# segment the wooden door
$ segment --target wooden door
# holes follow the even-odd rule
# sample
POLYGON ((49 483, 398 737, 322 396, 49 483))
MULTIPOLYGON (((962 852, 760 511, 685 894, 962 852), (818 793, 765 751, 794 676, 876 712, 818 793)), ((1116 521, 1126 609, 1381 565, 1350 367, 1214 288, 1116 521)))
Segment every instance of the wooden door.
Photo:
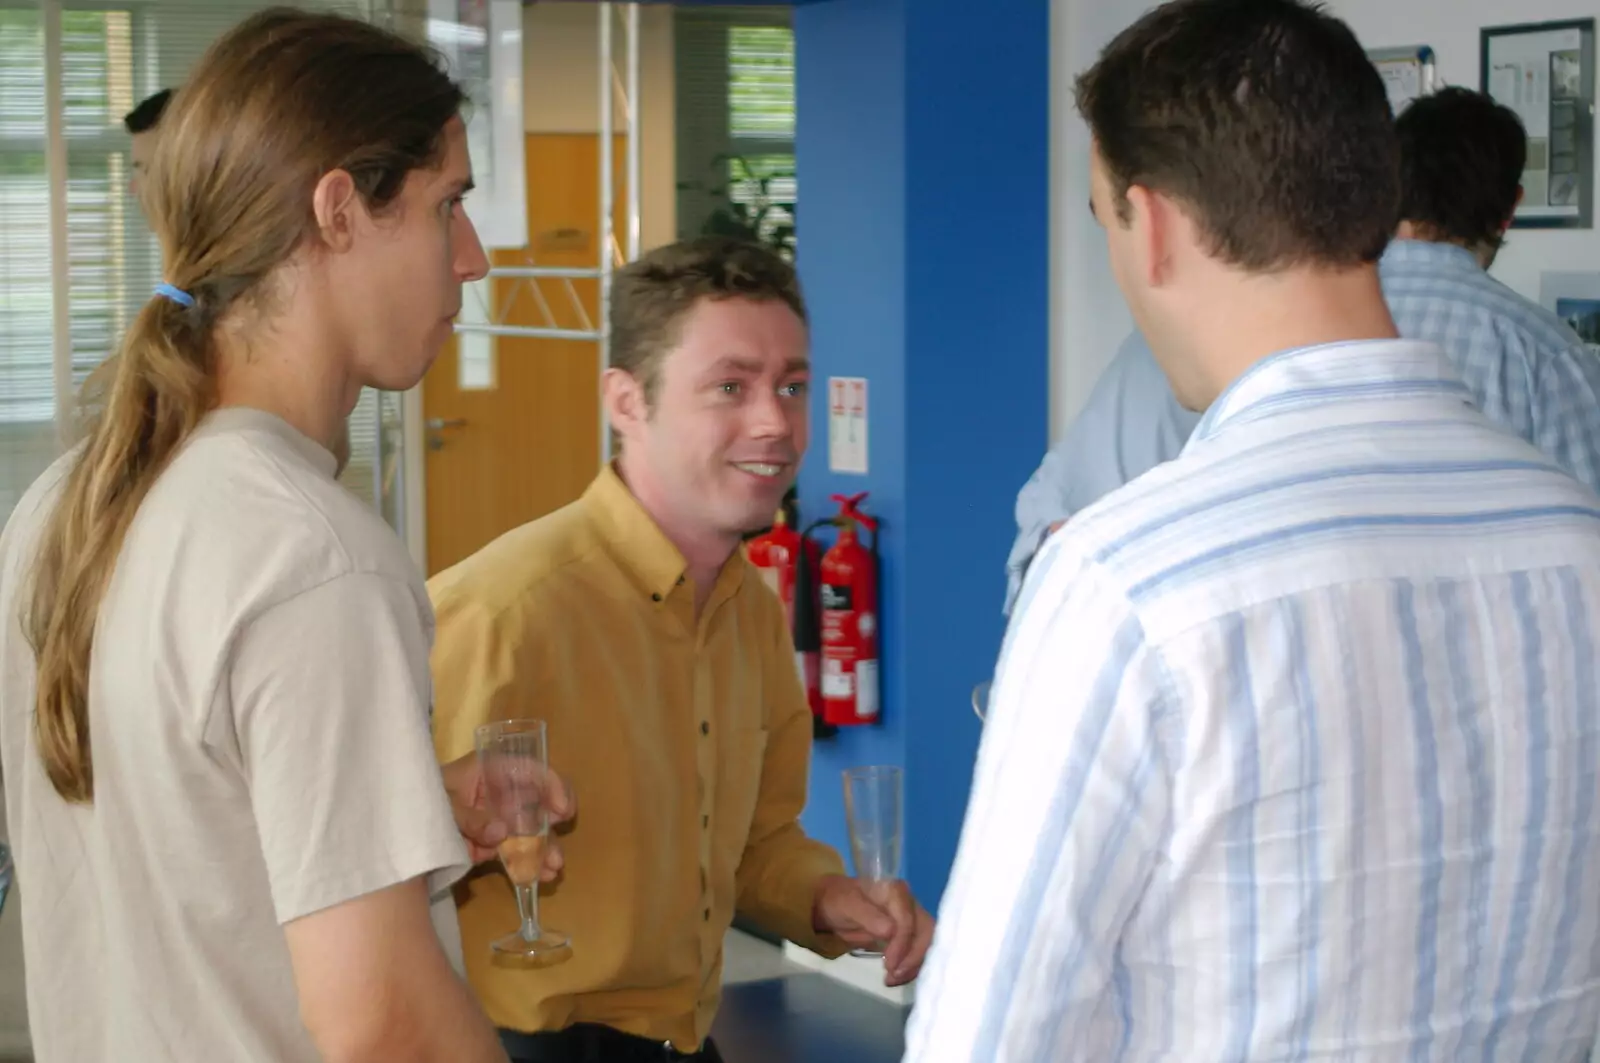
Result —
MULTIPOLYGON (((424 381, 427 568, 429 575, 460 561, 506 531, 576 500, 598 472, 600 447, 598 342, 566 339, 491 337, 487 387, 481 363, 467 366, 468 379, 463 379, 460 335, 451 341, 424 381)), ((493 264, 593 268, 599 264, 599 137, 592 134, 529 134, 526 152, 530 249, 492 253, 493 264)), ((597 281, 499 278, 492 283, 496 323, 586 330, 598 327, 597 281)), ((616 204, 626 205, 624 143, 619 137, 615 151, 616 204)), ((617 209, 614 221, 620 234, 624 211, 617 209)))

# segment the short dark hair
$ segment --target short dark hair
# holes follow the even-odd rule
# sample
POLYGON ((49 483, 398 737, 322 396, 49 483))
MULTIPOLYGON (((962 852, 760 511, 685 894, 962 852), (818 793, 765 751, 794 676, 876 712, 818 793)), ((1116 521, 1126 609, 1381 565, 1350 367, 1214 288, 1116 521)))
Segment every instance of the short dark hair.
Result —
POLYGON ((1402 111, 1396 123, 1401 156, 1401 218, 1414 224, 1426 238, 1457 243, 1475 250, 1495 250, 1501 245, 1505 223, 1513 216, 1527 153, 1526 129, 1516 113, 1483 93, 1453 86, 1420 98, 1402 111))
POLYGON ((159 122, 172 97, 172 90, 164 88, 145 99, 124 117, 123 122, 128 132, 135 135, 147 132, 155 128, 159 122))
POLYGON ((1391 111, 1380 76, 1347 25, 1313 3, 1296 0, 1176 0, 1154 9, 1116 37, 1077 83, 1077 105, 1091 129, 1101 162, 1110 178, 1117 215, 1127 220, 1127 188, 1136 184, 1183 202, 1218 258, 1244 270, 1264 272, 1308 264, 1345 268, 1376 261, 1389 241, 1399 219, 1398 152, 1391 111))
POLYGON ((628 372, 642 383, 647 397, 653 400, 658 385, 661 359, 677 342, 683 320, 694 306, 707 299, 745 298, 758 301, 782 301, 804 322, 808 316, 795 268, 779 254, 762 246, 729 237, 702 237, 659 247, 621 269, 614 278, 610 306, 610 365, 628 372))

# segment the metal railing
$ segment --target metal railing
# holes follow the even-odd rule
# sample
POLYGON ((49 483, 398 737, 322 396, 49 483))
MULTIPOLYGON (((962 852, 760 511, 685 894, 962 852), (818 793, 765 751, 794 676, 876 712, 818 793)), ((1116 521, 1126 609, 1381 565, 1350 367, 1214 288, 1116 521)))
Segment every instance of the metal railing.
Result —
MULTIPOLYGON (((494 336, 598 342, 599 346, 598 372, 603 375, 610 363, 609 309, 613 275, 617 265, 637 258, 640 250, 641 148, 639 124, 640 14, 638 3, 597 3, 599 24, 599 220, 598 261, 594 267, 573 268, 546 266, 535 262, 531 248, 522 264, 493 266, 485 277, 493 304, 493 280, 512 279, 526 283, 539 309, 541 322, 533 325, 503 324, 497 307, 490 305, 485 322, 461 321, 455 326, 458 332, 494 336), (618 242, 614 217, 616 202, 614 141, 619 104, 626 138, 625 171, 626 205, 621 246, 618 242), (559 325, 541 285, 546 281, 559 282, 566 301, 577 310, 580 328, 559 325), (574 280, 598 280, 598 320, 591 320, 573 285, 574 280), (624 31, 623 66, 620 72, 616 63, 614 35, 618 7, 622 9, 624 31)), ((603 406, 600 415, 600 452, 602 465, 610 460, 611 438, 603 406)), ((519 284, 505 303, 511 303, 523 287, 519 284)))

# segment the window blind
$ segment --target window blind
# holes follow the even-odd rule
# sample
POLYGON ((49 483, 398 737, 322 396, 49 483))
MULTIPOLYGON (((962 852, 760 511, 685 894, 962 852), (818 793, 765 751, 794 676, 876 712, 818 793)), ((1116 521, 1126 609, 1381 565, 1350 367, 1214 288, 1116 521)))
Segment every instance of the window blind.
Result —
MULTIPOLYGON (((158 246, 127 187, 132 172, 123 116, 156 89, 179 86, 203 51, 222 33, 268 3, 257 0, 0 0, 0 520, 6 519, 20 494, 60 451, 62 409, 56 394, 56 341, 51 278, 63 262, 69 279, 67 356, 74 390, 112 350, 160 277, 158 246), (53 180, 49 167, 49 101, 59 92, 66 163, 65 181, 53 180), (50 218, 59 200, 65 206, 65 241, 52 240, 50 218), (60 86, 46 84, 53 69, 59 71, 60 86)), ((376 395, 363 395, 351 422, 352 457, 342 480, 360 497, 377 499, 381 403, 376 395)), ((342 0, 302 5, 388 22, 388 0, 342 0)))
POLYGON ((789 26, 741 24, 735 20, 727 28, 727 75, 729 83, 728 130, 733 139, 793 141, 795 133, 794 31, 789 26))
POLYGON ((796 188, 794 147, 796 113, 793 30, 787 9, 719 6, 675 9, 676 115, 680 236, 749 228, 761 242, 794 252, 796 188))
POLYGON ((44 19, 41 9, 0 6, 0 512, 7 516, 23 490, 55 454, 52 388, 52 320, 49 219, 50 185, 46 175, 44 19))

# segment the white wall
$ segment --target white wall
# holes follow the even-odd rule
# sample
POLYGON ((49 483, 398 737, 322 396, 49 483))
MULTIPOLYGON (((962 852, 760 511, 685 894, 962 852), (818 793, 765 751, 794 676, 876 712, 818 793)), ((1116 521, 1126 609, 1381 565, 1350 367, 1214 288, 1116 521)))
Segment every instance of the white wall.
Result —
POLYGON ((1058 437, 1091 392, 1094 383, 1133 323, 1110 271, 1102 232, 1089 210, 1089 133, 1073 102, 1073 82, 1117 32, 1154 5, 1140 0, 1052 0, 1052 218, 1050 423, 1052 439, 1058 437))
MULTIPOLYGON (((541 2, 524 8, 525 70, 525 125, 529 133, 597 133, 600 125, 599 92, 599 15, 595 3, 569 2, 541 2)), ((652 4, 641 7, 640 26, 641 245, 645 251, 676 239, 675 97, 672 7, 652 4)), ((624 69, 625 41, 622 18, 615 17, 611 43, 619 70, 624 69)), ((619 94, 614 128, 620 134, 624 129, 619 94)))
MULTIPOLYGON (((1522 0, 1516 3, 1492 0, 1332 0, 1331 9, 1347 21, 1369 47, 1427 44, 1435 49, 1439 73, 1445 83, 1475 89, 1479 87, 1479 29, 1489 26, 1597 16, 1600 6, 1593 0, 1522 0)), ((1539 231, 1514 229, 1494 265, 1493 275, 1529 298, 1539 299, 1540 273, 1551 270, 1592 270, 1600 268, 1600 230, 1539 231)))
MULTIPOLYGON (((1071 101, 1072 77, 1089 66, 1109 39, 1155 4, 1139 0, 1052 0, 1054 65, 1057 83, 1053 96, 1053 286, 1051 368, 1051 427, 1057 437, 1080 407, 1132 324, 1110 273, 1101 232, 1088 212, 1088 134, 1071 101)), ((1369 48, 1427 44, 1435 49, 1440 76, 1449 84, 1478 88, 1479 29, 1484 26, 1592 16, 1598 12, 1592 0, 1329 0, 1329 9, 1346 20, 1369 48)), ((1529 298, 1537 299, 1542 270, 1600 270, 1600 234, 1595 230, 1546 231, 1514 230, 1493 271, 1497 277, 1529 298)))

